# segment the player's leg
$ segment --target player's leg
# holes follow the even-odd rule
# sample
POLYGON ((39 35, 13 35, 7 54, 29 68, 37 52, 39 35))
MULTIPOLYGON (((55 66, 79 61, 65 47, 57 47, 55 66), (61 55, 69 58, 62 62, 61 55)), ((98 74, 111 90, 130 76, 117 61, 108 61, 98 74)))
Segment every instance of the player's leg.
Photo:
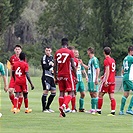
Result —
POLYGON ((109 97, 111 102, 111 111, 110 115, 115 115, 116 103, 116 101, 114 97, 114 93, 109 93, 109 97))
MULTIPOLYGON (((133 108, 133 95, 130 100, 129 106, 128 107, 128 111, 127 109, 126 113, 133 115, 132 106, 133 108)), ((128 84, 128 88, 130 88, 130 90, 133 90, 133 83, 130 81, 128 84)))
POLYGON ((18 102, 18 112, 20 112, 20 110, 23 100, 23 93, 20 93, 19 99, 18 102))
POLYGON ((28 92, 23 92, 24 101, 25 107, 25 113, 31 113, 32 111, 32 109, 27 108, 29 107, 28 98, 28 92))
POLYGON ((84 105, 84 101, 85 93, 84 86, 83 82, 78 82, 80 83, 79 87, 80 93, 79 106, 79 112, 85 112, 84 105))
POLYGON ((53 78, 49 78, 49 81, 50 89, 49 89, 51 92, 50 96, 48 97, 47 106, 46 104, 46 109, 50 112, 54 112, 51 108, 50 110, 50 106, 53 101, 56 94, 56 87, 54 81, 54 79, 53 78))
POLYGON ((120 110, 119 114, 122 115, 124 115, 124 109, 126 101, 129 95, 129 92, 130 88, 129 90, 127 81, 123 81, 123 85, 124 93, 121 99, 121 103, 120 110))
POLYGON ((13 113, 17 113, 18 103, 18 101, 20 93, 19 92, 15 92, 14 105, 13 113))

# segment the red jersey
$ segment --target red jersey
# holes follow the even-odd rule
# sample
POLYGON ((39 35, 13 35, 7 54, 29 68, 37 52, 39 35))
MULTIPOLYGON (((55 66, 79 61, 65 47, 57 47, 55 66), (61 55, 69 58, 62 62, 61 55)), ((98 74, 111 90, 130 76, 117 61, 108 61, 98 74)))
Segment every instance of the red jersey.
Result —
POLYGON ((109 66, 109 72, 108 83, 111 84, 115 84, 115 71, 116 73, 115 69, 116 67, 115 60, 114 59, 110 57, 106 57, 104 60, 104 69, 105 71, 105 67, 108 66, 109 66))
POLYGON ((67 48, 62 48, 58 50, 57 50, 54 56, 54 59, 58 61, 57 62, 58 67, 57 65, 58 71, 58 76, 61 75, 70 75, 71 71, 71 66, 70 59, 73 58, 74 58, 74 52, 73 54, 72 50, 70 50, 67 48))
POLYGON ((20 85, 21 84, 26 84, 26 72, 28 72, 28 64, 24 61, 18 61, 14 63, 12 70, 15 71, 15 83, 20 85))
POLYGON ((20 60, 19 57, 15 56, 17 55, 15 54, 10 57, 10 61, 11 65, 15 64, 13 63, 20 60))

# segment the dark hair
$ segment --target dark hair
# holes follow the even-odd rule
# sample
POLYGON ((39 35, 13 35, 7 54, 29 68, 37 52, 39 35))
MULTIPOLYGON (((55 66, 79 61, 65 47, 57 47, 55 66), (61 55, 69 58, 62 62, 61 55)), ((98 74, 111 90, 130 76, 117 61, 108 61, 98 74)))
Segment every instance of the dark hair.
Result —
POLYGON ((76 48, 73 46, 68 46, 67 48, 71 50, 74 50, 76 48))
POLYGON ((25 60, 25 53, 21 52, 19 56, 20 60, 25 60))
POLYGON ((51 49, 51 46, 45 46, 45 50, 46 48, 51 49))
POLYGON ((90 47, 89 46, 88 51, 90 51, 91 54, 94 54, 94 48, 90 47))
POLYGON ((129 46, 128 48, 128 52, 133 51, 133 46, 129 46))
POLYGON ((17 45, 19 44, 15 45, 14 49, 17 47, 22 48, 21 45, 17 45))
POLYGON ((64 45, 68 45, 68 39, 67 38, 63 38, 61 41, 61 44, 64 45))
POLYGON ((110 55, 111 51, 111 48, 110 47, 106 47, 105 46, 104 51, 106 55, 110 55))

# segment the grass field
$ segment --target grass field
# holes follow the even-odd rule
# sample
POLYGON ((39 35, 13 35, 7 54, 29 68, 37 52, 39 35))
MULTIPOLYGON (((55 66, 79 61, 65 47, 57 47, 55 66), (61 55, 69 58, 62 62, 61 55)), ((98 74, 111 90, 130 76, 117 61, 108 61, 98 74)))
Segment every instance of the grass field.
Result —
MULTIPOLYGON (((66 117, 65 118, 61 118, 59 117, 58 104, 58 88, 57 91, 57 95, 51 107, 56 112, 54 113, 45 113, 41 112, 41 101, 42 89, 41 85, 40 78, 32 78, 35 88, 33 91, 29 90, 29 107, 32 108, 33 112, 29 114, 25 114, 24 111, 24 103, 21 108, 21 112, 17 114, 13 114, 10 110, 11 108, 11 104, 8 97, 8 94, 1 90, 1 104, 0 111, 3 115, 0 119, 0 133, 64 133, 116 133, 132 133, 133 131, 133 116, 129 115, 120 116, 118 115, 119 111, 121 96, 122 96, 122 92, 118 92, 114 95, 117 101, 116 117, 110 117, 106 115, 111 112, 110 111, 110 102, 108 98, 108 95, 105 95, 104 99, 104 103, 101 116, 98 116, 85 113, 68 113, 66 117)), ((86 92, 85 105, 85 109, 89 110, 90 108, 90 97, 88 92, 86 92)), ((78 107, 78 103, 79 93, 77 96, 77 109, 78 107)), ((129 102, 130 96, 127 102, 128 104, 129 102)), ((126 106, 125 110, 126 108, 127 110, 127 104, 126 106)))

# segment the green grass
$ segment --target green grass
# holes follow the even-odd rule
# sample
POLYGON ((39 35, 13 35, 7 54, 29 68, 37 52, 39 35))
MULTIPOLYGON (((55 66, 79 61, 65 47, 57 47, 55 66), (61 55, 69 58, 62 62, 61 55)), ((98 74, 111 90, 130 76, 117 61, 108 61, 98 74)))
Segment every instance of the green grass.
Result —
MULTIPOLYGON (((4 115, 0 119, 0 133, 64 133, 62 132, 69 133, 120 133, 132 133, 133 131, 133 116, 129 115, 121 116, 118 115, 119 111, 121 96, 122 96, 122 92, 118 92, 114 95, 117 101, 116 117, 108 117, 107 114, 110 113, 110 102, 108 98, 108 95, 105 95, 104 100, 104 104, 102 109, 102 113, 103 112, 101 116, 95 116, 90 114, 82 113, 68 113, 66 117, 65 118, 61 118, 59 117, 58 104, 58 88, 57 91, 57 95, 51 107, 56 112, 54 113, 49 113, 49 114, 41 112, 41 100, 42 90, 40 78, 32 78, 33 81, 35 86, 35 90, 31 91, 30 89, 29 92, 29 107, 33 109, 33 112, 29 114, 25 114, 24 111, 24 103, 21 108, 21 112, 17 114, 13 114, 10 110, 11 108, 11 104, 8 97, 8 93, 5 93, 2 89, 1 92, 1 107, 0 112, 4 115)), ((85 105, 85 109, 89 110, 90 108, 90 97, 88 92, 86 92, 85 105)), ((79 94, 77 96, 77 107, 78 109, 78 104, 79 94)), ((129 103, 130 97, 129 97, 127 101, 127 103, 129 103)), ((127 104, 125 108, 126 110, 127 106, 127 104)))

